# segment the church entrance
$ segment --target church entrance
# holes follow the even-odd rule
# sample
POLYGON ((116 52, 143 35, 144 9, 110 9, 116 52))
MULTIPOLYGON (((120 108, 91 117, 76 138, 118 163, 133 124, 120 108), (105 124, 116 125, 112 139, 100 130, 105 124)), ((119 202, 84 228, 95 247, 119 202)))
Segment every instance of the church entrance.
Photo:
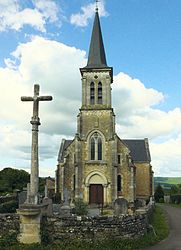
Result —
POLYGON ((101 184, 90 184, 89 193, 89 204, 98 204, 102 205, 103 203, 103 185, 101 184))

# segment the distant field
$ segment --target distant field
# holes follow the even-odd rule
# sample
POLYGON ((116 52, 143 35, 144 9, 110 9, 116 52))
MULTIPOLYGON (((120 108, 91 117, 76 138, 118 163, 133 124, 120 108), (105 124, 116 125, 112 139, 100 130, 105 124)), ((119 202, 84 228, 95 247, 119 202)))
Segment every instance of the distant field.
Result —
POLYGON ((154 177, 154 181, 157 183, 161 183, 174 184, 181 184, 181 177, 154 177))
POLYGON ((154 184, 155 188, 159 183, 165 190, 167 189, 169 190, 173 184, 174 185, 181 184, 181 177, 154 177, 154 184))

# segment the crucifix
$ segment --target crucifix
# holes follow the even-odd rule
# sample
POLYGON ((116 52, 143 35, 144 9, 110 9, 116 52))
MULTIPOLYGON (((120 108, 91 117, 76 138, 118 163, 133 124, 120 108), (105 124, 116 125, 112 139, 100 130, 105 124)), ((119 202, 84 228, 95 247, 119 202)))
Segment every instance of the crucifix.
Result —
POLYGON ((39 102, 42 101, 50 101, 52 100, 52 96, 39 96, 39 90, 40 88, 38 84, 34 84, 34 96, 32 97, 23 96, 21 97, 21 101, 32 101, 33 103, 33 115, 30 122, 32 125, 32 140, 31 159, 31 167, 30 184, 29 197, 27 197, 27 202, 31 204, 38 204, 38 196, 39 176, 39 169, 38 150, 38 126, 41 125, 39 117, 39 102))

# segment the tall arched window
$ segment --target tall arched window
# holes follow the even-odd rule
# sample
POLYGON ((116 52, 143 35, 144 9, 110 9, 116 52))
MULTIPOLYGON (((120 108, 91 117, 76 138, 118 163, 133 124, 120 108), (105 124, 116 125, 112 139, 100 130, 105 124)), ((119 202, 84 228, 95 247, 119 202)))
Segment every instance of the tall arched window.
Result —
POLYGON ((90 141, 90 159, 93 160, 102 160, 102 139, 99 133, 96 132, 91 136, 90 141))
POLYGON ((75 173, 73 176, 73 189, 75 192, 75 180, 76 182, 75 177, 75 173))
POLYGON ((102 84, 100 81, 98 84, 98 104, 102 104, 102 84))
POLYGON ((98 139, 98 160, 102 160, 102 141, 100 137, 98 139))
POLYGON ((90 104, 94 104, 95 102, 95 93, 94 82, 91 82, 90 87, 90 104))
POLYGON ((91 139, 91 160, 95 160, 95 139, 93 136, 91 139))
POLYGON ((117 189, 118 193, 120 191, 122 191, 122 186, 121 179, 121 175, 118 175, 117 178, 117 189))

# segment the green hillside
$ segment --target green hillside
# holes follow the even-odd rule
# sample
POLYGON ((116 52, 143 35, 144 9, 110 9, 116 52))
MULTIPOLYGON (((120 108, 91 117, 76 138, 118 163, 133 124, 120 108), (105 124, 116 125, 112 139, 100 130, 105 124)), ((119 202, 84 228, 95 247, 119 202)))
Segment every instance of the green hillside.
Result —
POLYGON ((168 184, 173 184, 171 185, 175 184, 173 185, 181 184, 181 177, 154 177, 154 182, 157 183, 161 183, 159 184, 163 183, 168 184))
POLYGON ((171 186, 179 184, 181 184, 181 177, 154 177, 154 187, 157 187, 159 183, 164 189, 165 190, 170 190, 171 188, 171 186))

